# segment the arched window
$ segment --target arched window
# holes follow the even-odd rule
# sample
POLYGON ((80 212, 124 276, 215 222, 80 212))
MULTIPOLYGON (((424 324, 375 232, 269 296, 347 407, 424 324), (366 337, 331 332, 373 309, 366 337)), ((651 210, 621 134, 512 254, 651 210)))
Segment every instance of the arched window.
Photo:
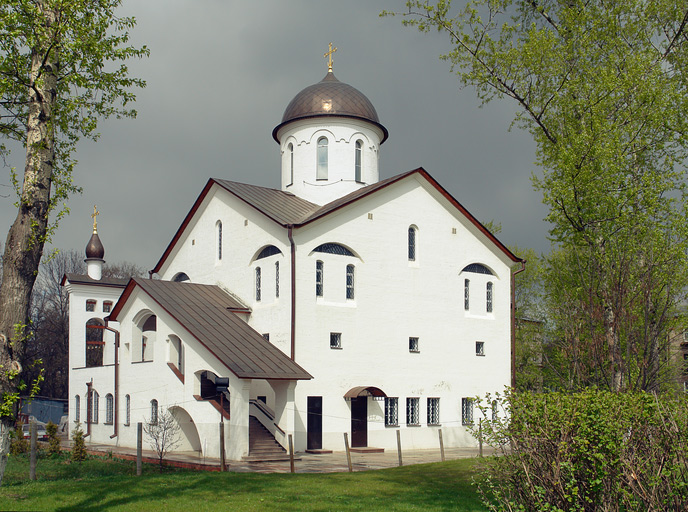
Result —
POLYGON ((125 421, 124 425, 129 427, 130 423, 130 410, 131 412, 130 396, 128 393, 125 397, 125 421))
POLYGON ((266 258, 275 255, 282 255, 282 253, 280 249, 273 245, 269 245, 265 247, 264 247, 255 259, 257 260, 266 258))
POLYGON ((355 280, 354 269, 355 271, 354 265, 350 264, 346 266, 346 298, 352 300, 355 298, 354 293, 354 286, 355 280))
POLYGON ((362 152, 362 140, 357 140, 355 144, 355 182, 362 182, 361 174, 362 152))
POLYGON ((184 272, 180 272, 173 277, 172 281, 175 282, 183 282, 188 281, 190 280, 189 276, 185 273, 184 272))
POLYGON ((279 273, 280 269, 279 265, 279 261, 275 261, 275 297, 279 299, 280 285, 280 275, 279 273))
POLYGON ((74 421, 77 423, 81 422, 80 421, 80 396, 76 394, 75 399, 75 414, 74 421))
POLYGON ((293 145, 291 142, 288 146, 289 158, 290 178, 289 185, 293 184, 294 180, 294 158, 293 145))
POLYGON ((158 402, 156 399, 152 399, 150 403, 151 407, 150 420, 150 424, 155 425, 158 423, 158 402))
POLYGON ((486 282, 486 311, 490 314, 493 310, 493 284, 492 282, 488 282, 487 284, 486 282))
POLYGON ((216 225, 217 231, 217 259, 218 261, 222 260, 222 222, 218 220, 216 225))
POLYGON ((99 395, 97 391, 93 390, 92 393, 92 413, 91 422, 95 424, 99 423, 99 395))
POLYGON ((313 252, 317 252, 347 256, 355 256, 350 250, 342 245, 335 243, 326 243, 322 244, 314 249, 313 252))
POLYGON ((469 272, 487 275, 494 275, 492 271, 484 265, 479 263, 474 263, 466 266, 461 272, 469 272))
POLYGON ((324 263, 319 260, 316 263, 316 297, 323 297, 324 270, 324 263))
POLYGON ((157 327, 157 317, 154 315, 149 315, 141 326, 141 361, 152 361, 153 359, 157 327))
POLYGON ((328 139, 325 137, 320 137, 317 142, 317 168, 316 179, 321 180, 328 180, 328 139))
POLYGON ((408 228, 408 261, 416 261, 416 231, 417 231, 415 227, 412 226, 408 228))
POLYGON ((104 344, 103 337, 102 320, 95 318, 87 320, 85 328, 86 332, 86 367, 94 367, 103 365, 103 360, 104 344))
POLYGON ((470 281, 469 279, 465 279, 464 282, 464 308, 465 310, 469 310, 469 306, 470 302, 469 301, 470 281))
POLYGON ((183 362, 183 349, 181 340, 175 335, 169 335, 169 358, 168 362, 176 367, 180 374, 184 375, 183 362))
POLYGON ((261 269, 260 267, 256 267, 255 272, 255 289, 256 301, 261 301, 261 269))
POLYGON ((112 394, 108 393, 106 396, 106 415, 105 424, 113 424, 114 399, 112 394))

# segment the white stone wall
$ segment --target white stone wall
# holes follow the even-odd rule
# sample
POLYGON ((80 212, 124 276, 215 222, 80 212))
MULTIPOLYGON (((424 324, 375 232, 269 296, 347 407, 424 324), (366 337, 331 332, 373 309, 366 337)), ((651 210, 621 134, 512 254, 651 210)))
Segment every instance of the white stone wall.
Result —
POLYGON ((317 204, 325 204, 362 187, 379 181, 379 150, 382 133, 378 127, 364 121, 342 118, 335 125, 331 119, 317 118, 295 121, 288 124, 279 131, 282 171, 282 189, 317 204), (317 159, 317 140, 322 137, 328 138, 328 180, 320 180, 316 179, 317 159), (355 144, 357 140, 362 140, 361 182, 355 182, 355 144), (291 143, 294 151, 294 177, 292 182, 289 149, 291 143))

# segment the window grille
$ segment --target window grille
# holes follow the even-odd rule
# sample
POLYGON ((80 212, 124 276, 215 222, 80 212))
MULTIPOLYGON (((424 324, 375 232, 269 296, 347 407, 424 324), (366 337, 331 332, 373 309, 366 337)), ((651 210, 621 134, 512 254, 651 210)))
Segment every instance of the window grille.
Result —
POLYGON ((355 255, 347 248, 340 244, 334 243, 326 243, 320 245, 313 250, 313 252, 316 252, 355 257, 355 255))
POLYGON ((75 422, 78 423, 80 422, 80 396, 76 394, 75 399, 75 422))
POLYGON ((470 300, 470 280, 465 278, 464 283, 464 308, 467 312, 469 310, 470 300))
POLYGON ((342 347, 341 333, 331 332, 330 335, 330 348, 335 349, 341 349, 342 347))
POLYGON ((316 297, 322 297, 323 295, 324 268, 323 262, 318 260, 316 263, 316 297))
POLYGON ((259 254, 256 258, 256 260, 257 260, 269 257, 275 255, 282 255, 282 253, 280 249, 273 245, 269 245, 264 248, 263 248, 259 254))
POLYGON ((406 398, 406 409, 407 425, 419 425, 419 398, 406 398))
POLYGON ((217 225, 217 248, 218 260, 222 260, 222 222, 218 220, 217 225))
POLYGON ((470 264, 463 268, 462 272, 468 272, 489 275, 494 275, 492 271, 485 266, 479 263, 470 264))
POLYGON ((361 140, 357 140, 355 146, 355 182, 362 182, 361 170, 362 158, 362 144, 361 140))
POLYGON ((110 301, 106 301, 104 302, 103 303, 103 312, 107 312, 105 313, 111 312, 112 304, 114 304, 110 301))
POLYGON ((398 426, 398 397, 385 397, 385 426, 398 426))
POLYGON ((493 310, 493 283, 489 281, 486 285, 486 311, 490 314, 493 310))
POLYGON ((92 403, 92 423, 97 424, 99 421, 99 394, 95 390, 91 393, 93 394, 92 403))
POLYGON ((484 342, 482 341, 476 341, 476 355, 479 356, 483 356, 485 355, 484 346, 484 342))
POLYGON ((190 279, 188 275, 186 273, 182 272, 178 274, 173 278, 174 283, 175 282, 182 282, 189 281, 190 279))
POLYGON ((255 271, 256 301, 261 301, 261 267, 256 267, 255 271))
POLYGON ((89 312, 93 312, 95 311, 96 301, 90 299, 86 301, 86 311, 89 312))
POLYGON ((409 337, 409 351, 412 352, 419 352, 419 338, 417 337, 409 337))
POLYGON ((108 424, 112 424, 113 422, 113 408, 114 410, 113 401, 113 395, 109 393, 106 396, 106 416, 105 423, 108 424))
POLYGON ((325 137, 321 137, 317 142, 317 170, 316 179, 321 180, 328 180, 328 139, 325 137))
POLYGON ((408 227, 408 261, 416 261, 416 229, 413 227, 408 227))
POLYGON ((280 291, 280 275, 279 271, 280 271, 279 261, 275 261, 275 297, 279 299, 280 291))
POLYGON ((462 398, 462 425, 467 426, 473 424, 473 399, 469 398, 462 398))
POLYGON ((130 424, 130 395, 127 394, 125 397, 125 426, 129 426, 130 424))
POLYGON ((157 425, 158 421, 158 400, 154 399, 150 401, 151 407, 151 417, 150 424, 155 425, 157 425))
POLYGON ((427 425, 440 425, 440 398, 427 398, 427 425))
POLYGON ((354 265, 347 265, 346 270, 346 298, 353 300, 354 298, 354 265))
POLYGON ((289 185, 293 184, 294 180, 294 159, 293 144, 289 143, 288 147, 290 162, 290 180, 289 185))

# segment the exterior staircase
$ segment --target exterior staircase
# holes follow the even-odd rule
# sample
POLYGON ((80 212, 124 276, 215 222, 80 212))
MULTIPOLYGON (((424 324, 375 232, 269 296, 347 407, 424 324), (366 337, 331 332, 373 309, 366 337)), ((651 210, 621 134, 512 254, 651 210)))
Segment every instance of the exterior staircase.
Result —
POLYGON ((249 416, 249 455, 243 457, 243 460, 251 462, 278 461, 289 460, 289 455, 285 449, 275 440, 273 436, 254 416, 249 416))

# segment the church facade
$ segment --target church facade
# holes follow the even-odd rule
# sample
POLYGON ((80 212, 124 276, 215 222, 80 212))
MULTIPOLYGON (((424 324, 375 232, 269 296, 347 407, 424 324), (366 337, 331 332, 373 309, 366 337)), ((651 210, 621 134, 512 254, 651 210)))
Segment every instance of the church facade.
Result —
POLYGON ((421 167, 380 181, 378 163, 380 148, 388 136, 371 102, 358 90, 337 80, 330 69, 323 80, 301 91, 287 106, 281 123, 272 131, 281 151, 281 189, 274 189, 210 178, 152 272, 153 279, 112 280, 100 277, 104 251, 95 228, 87 249, 88 276, 66 275, 63 282, 70 294, 70 426, 81 424, 91 442, 135 447, 137 422, 154 422, 162 412, 169 413, 180 426, 182 442, 178 449, 217 458, 220 451, 218 424, 223 422, 226 455, 231 461, 253 456, 257 429, 268 432, 278 448, 287 448, 290 434, 296 450, 344 450, 344 432, 353 447, 395 448, 399 431, 404 448, 436 448, 440 427, 447 446, 474 446, 467 426, 479 417, 471 398, 511 385, 511 267, 521 262, 421 167))

